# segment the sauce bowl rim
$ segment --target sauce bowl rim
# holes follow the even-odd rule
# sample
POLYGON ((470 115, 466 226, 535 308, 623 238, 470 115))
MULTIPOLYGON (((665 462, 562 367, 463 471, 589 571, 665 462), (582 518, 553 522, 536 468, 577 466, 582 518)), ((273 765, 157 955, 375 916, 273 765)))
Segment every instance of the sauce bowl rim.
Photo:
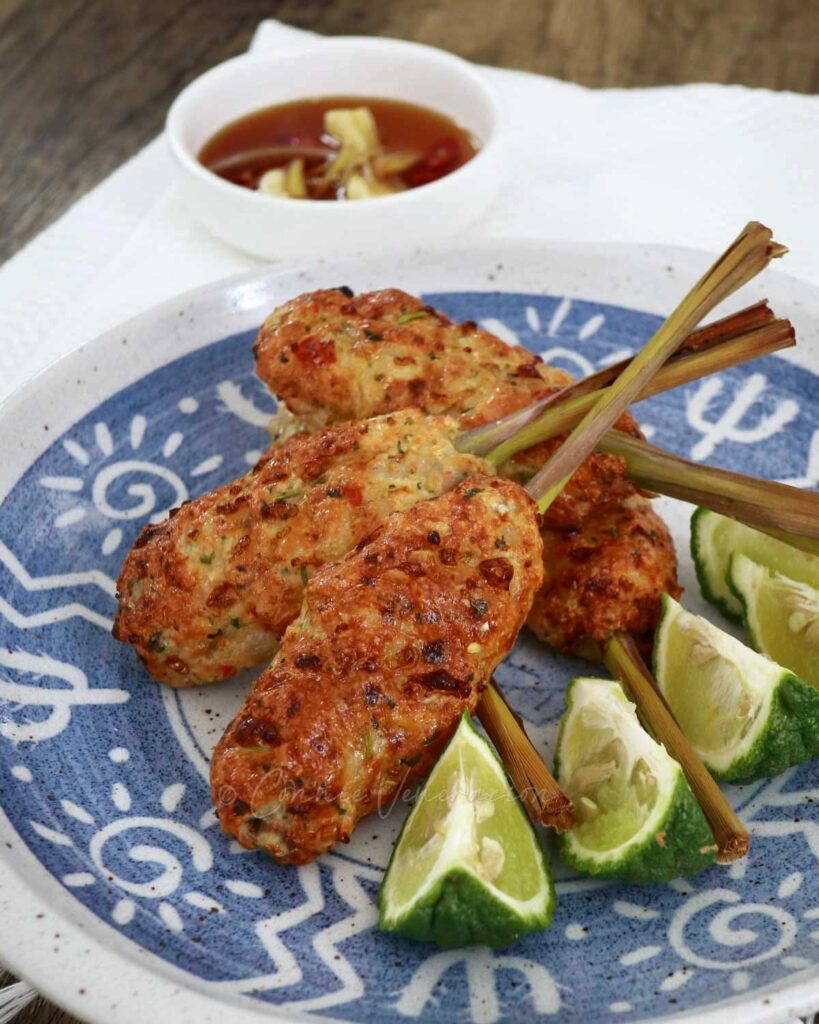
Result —
MULTIPOLYGON (((382 208, 421 201, 463 179, 464 175, 482 170, 485 163, 495 155, 502 143, 505 125, 504 107, 497 92, 472 63, 445 50, 412 41, 366 36, 343 36, 317 39, 315 44, 291 54, 278 51, 266 53, 249 52, 240 54, 212 67, 189 83, 175 98, 166 116, 165 129, 171 152, 179 164, 202 181, 239 201, 252 202, 268 209, 286 207, 291 210, 295 202, 300 208, 329 210, 335 216, 345 216, 340 211, 375 202, 382 208), (410 52, 454 69, 477 88, 490 114, 490 129, 486 137, 479 139, 480 144, 475 155, 457 169, 432 182, 394 194, 334 202, 310 198, 298 199, 267 194, 226 180, 205 166, 181 139, 182 119, 200 91, 215 80, 228 77, 233 69, 251 64, 298 63, 303 70, 305 61, 320 57, 329 48, 340 50, 348 48, 358 50, 401 51, 410 52)), ((210 137, 227 125, 229 121, 214 127, 210 137)))

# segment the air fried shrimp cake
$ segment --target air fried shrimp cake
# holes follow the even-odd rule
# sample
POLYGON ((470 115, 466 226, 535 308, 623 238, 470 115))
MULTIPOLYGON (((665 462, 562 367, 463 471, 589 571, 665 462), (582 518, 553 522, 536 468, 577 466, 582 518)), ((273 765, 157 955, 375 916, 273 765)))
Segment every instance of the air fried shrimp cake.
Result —
POLYGON ((323 568, 307 585, 299 618, 290 626, 271 665, 259 679, 213 754, 211 778, 213 796, 223 829, 247 847, 262 847, 282 863, 306 863, 339 841, 346 841, 358 821, 428 772, 466 709, 473 710, 494 669, 513 645, 542 579, 542 554, 534 503, 518 485, 498 478, 478 477, 460 484, 454 491, 393 515, 341 563, 323 568))
POLYGON ((659 596, 666 592, 677 598, 681 592, 676 579, 676 557, 667 527, 643 497, 635 495, 623 501, 599 504, 585 521, 582 530, 572 528, 544 531, 544 585, 535 599, 527 624, 540 639, 559 650, 596 657, 594 643, 602 647, 615 630, 625 630, 648 642, 659 618, 659 596))
MULTIPOLYGON (((462 425, 473 426, 517 410, 568 383, 569 375, 545 364, 523 348, 509 345, 470 322, 458 326, 405 292, 389 290, 352 297, 338 289, 305 294, 274 311, 261 329, 256 348, 258 373, 307 423, 376 413, 404 402, 432 413, 443 409, 461 416, 462 425), (322 355, 307 374, 302 367, 309 352, 322 355)), ((586 459, 543 519, 545 584, 535 603, 529 624, 537 635, 559 651, 591 653, 606 630, 627 629, 643 634, 655 627, 662 592, 677 593, 675 552, 664 523, 627 477, 622 459, 596 451, 586 459)), ((519 454, 499 467, 502 475, 525 485, 563 441, 557 437, 519 454)), ((617 428, 639 437, 637 423, 628 413, 618 420, 617 428)))
MULTIPOLYGON (((464 429, 495 420, 525 407, 572 382, 568 372, 549 366, 523 347, 510 345, 469 321, 457 324, 407 293, 392 288, 353 297, 347 289, 327 289, 304 294, 274 309, 263 325, 254 346, 258 374, 308 430, 351 419, 363 419, 410 406, 432 414, 457 415, 464 429)), ((546 523, 579 523, 588 511, 590 492, 612 486, 624 495, 636 492, 619 457, 594 453, 587 458, 547 514, 546 523)), ((515 458, 501 467, 501 475, 524 482, 552 453, 561 441, 557 439, 515 458)), ((636 422, 628 412, 617 422, 617 428, 640 437, 636 422)))
POLYGON ((270 450, 252 471, 236 481, 187 503, 162 524, 145 526, 127 558, 118 581, 119 607, 113 635, 133 645, 153 678, 178 687, 221 680, 242 669, 270 660, 286 627, 298 614, 306 581, 322 564, 341 558, 391 513, 450 490, 467 475, 486 472, 484 461, 455 451, 456 421, 446 417, 427 417, 413 409, 361 423, 342 424, 311 436, 299 435, 270 450))

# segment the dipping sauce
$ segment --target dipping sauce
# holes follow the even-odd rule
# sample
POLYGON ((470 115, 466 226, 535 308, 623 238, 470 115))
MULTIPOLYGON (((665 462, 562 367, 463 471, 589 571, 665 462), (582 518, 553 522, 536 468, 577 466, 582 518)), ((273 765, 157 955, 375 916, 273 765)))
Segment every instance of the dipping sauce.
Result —
POLYGON ((306 99, 264 108, 227 124, 208 140, 197 156, 205 167, 234 184, 280 196, 324 200, 371 198, 422 186, 456 170, 476 155, 479 145, 470 133, 442 114, 414 104, 373 97, 336 96, 306 99))

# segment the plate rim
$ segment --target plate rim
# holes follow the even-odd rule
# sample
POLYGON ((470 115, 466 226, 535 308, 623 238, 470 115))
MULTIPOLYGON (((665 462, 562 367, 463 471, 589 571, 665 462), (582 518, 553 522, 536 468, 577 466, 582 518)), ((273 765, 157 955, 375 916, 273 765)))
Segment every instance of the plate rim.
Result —
MULTIPOLYGON (((176 1006, 174 1020, 221 1021, 226 1004, 237 1021, 314 1022, 315 1017, 245 997, 228 1004, 197 987, 194 977, 126 939, 80 904, 61 906, 61 898, 50 905, 0 853, 0 910, 15 927, 17 943, 13 951, 0 947, 0 961, 58 1005, 85 1019, 141 1023, 146 1017, 146 1002, 110 1006, 122 978, 141 983, 143 996, 146 983, 168 1000, 156 1008, 176 1006), (45 949, 43 935, 55 925, 60 927, 63 947, 57 956, 45 949), (92 962, 83 991, 78 991, 85 962, 92 962), (27 948, 37 963, 31 971, 25 955, 27 948), (116 937, 115 943, 105 943, 105 931, 116 937), (132 956, 118 948, 121 942, 131 948, 132 956), (113 970, 100 972, 100 960, 113 970), (100 978, 116 979, 103 985, 100 978), (83 944, 96 947, 93 954, 83 944)), ((56 358, 0 402, 0 427, 24 404, 61 377, 72 375, 91 356, 109 346, 121 336, 220 295, 224 300, 237 290, 297 277, 301 271, 345 263, 406 260, 410 256, 428 256, 503 259, 510 250, 597 256, 602 252, 643 258, 648 271, 658 259, 707 260, 714 254, 687 247, 615 242, 566 242, 524 238, 490 238, 471 241, 451 241, 428 246, 390 248, 380 252, 353 253, 340 257, 262 266, 197 286, 141 311, 56 358)), ((646 1019, 645 1024, 692 1020, 708 1024, 727 1024, 733 1012, 741 1006, 748 1024, 767 1024, 819 1008, 819 963, 798 973, 796 981, 785 985, 778 981, 749 995, 739 994, 715 1006, 646 1019)), ((0 834, 10 837, 43 872, 44 886, 63 896, 63 890, 33 855, 0 807, 0 834)), ((785 291, 810 292, 813 307, 819 314, 819 287, 775 270, 765 280, 776 281, 785 291)), ((30 465, 63 432, 59 429, 41 438, 34 452, 28 455, 30 465)), ((135 383, 151 370, 140 370, 137 360, 130 382, 135 383)), ((91 411, 74 403, 72 416, 76 420, 91 411)), ((507 281, 497 283, 500 292, 517 290, 507 281)), ((198 351, 212 342, 209 338, 189 350, 198 351)), ((164 365, 181 355, 170 351, 164 365)), ((91 409, 106 399, 89 399, 91 409)))

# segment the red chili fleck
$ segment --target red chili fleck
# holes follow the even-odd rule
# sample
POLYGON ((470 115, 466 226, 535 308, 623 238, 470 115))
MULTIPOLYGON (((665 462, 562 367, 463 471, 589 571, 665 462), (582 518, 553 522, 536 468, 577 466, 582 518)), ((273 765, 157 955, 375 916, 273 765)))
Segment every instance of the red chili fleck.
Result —
POLYGON ((421 161, 405 173, 404 179, 410 187, 416 187, 433 181, 449 173, 458 166, 460 155, 457 141, 452 138, 445 138, 436 143, 425 155, 421 161))
POLYGON ((363 492, 360 486, 355 484, 344 484, 342 487, 342 492, 345 499, 353 506, 358 507, 362 505, 363 501, 363 492))
POLYGON ((496 589, 508 590, 514 574, 514 569, 511 563, 505 558, 493 558, 482 561, 479 565, 479 569, 483 577, 489 585, 496 589))
POLYGON ((324 342, 314 335, 310 335, 291 345, 294 354, 300 362, 315 366, 324 366, 336 362, 334 342, 330 340, 324 342))

